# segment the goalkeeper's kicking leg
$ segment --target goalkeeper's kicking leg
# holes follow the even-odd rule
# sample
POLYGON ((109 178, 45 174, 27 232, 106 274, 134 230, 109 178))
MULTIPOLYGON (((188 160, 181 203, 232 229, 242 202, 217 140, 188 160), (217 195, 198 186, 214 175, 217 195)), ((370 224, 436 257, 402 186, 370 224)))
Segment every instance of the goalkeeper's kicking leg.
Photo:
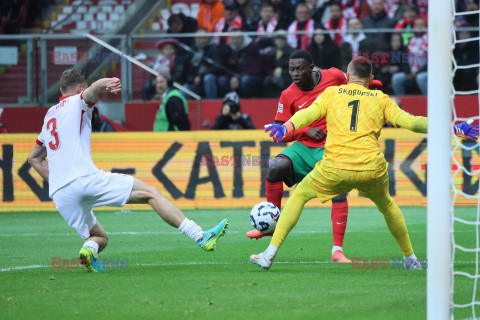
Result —
POLYGON ((296 224, 297 223, 306 202, 316 197, 315 193, 310 185, 311 178, 309 174, 299 183, 293 193, 288 199, 284 208, 281 214, 271 241, 267 249, 263 252, 257 255, 250 256, 250 262, 258 265, 263 268, 268 270, 272 264, 279 247, 281 246, 286 237, 296 224))
MULTIPOLYGON (((298 142, 283 150, 281 154, 275 157, 271 162, 268 169, 265 184, 267 201, 274 203, 281 211, 281 202, 283 195, 283 183, 290 187, 297 183, 299 184, 314 168, 316 163, 323 158, 323 148, 313 149, 305 146, 298 142)), ((333 241, 332 254, 331 262, 348 263, 352 262, 343 255, 343 244, 348 216, 348 203, 346 194, 342 194, 332 199, 331 217, 333 241)), ((246 236, 252 239, 259 239, 266 236, 272 236, 274 232, 264 233, 254 229, 247 232, 246 236)), ((305 192, 305 203, 316 197, 315 192, 312 190, 305 192)))

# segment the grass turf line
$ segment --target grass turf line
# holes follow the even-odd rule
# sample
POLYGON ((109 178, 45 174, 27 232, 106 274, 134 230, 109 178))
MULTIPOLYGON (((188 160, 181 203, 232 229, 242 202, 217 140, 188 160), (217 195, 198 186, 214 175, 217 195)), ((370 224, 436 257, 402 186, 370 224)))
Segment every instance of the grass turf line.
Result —
MULTIPOLYGON (((230 226, 214 253, 205 252, 189 239, 164 223, 152 212, 96 212, 97 217, 109 234, 109 247, 100 255, 105 259, 128 259, 128 268, 108 270, 103 274, 89 274, 82 270, 53 270, 48 267, 0 272, 0 318, 49 318, 81 317, 113 319, 135 316, 140 319, 158 318, 167 319, 203 319, 216 317, 232 319, 258 318, 271 319, 290 319, 296 317, 323 319, 414 319, 425 318, 425 271, 351 269, 351 265, 329 264, 332 243, 330 209, 305 209, 299 222, 282 247, 276 259, 277 263, 267 272, 247 263, 249 255, 263 251, 269 240, 248 240, 244 234, 251 228, 247 210, 204 210, 186 211, 187 215, 205 228, 209 228, 225 217, 229 218, 230 226)), ((0 244, 2 255, 0 269, 18 266, 51 265, 51 257, 76 258, 82 241, 65 223, 58 213, 19 213, 15 214, 0 214, 0 244)), ((382 215, 373 208, 351 208, 344 245, 346 255, 372 259, 399 257, 401 253, 386 227, 382 215)), ((426 258, 426 208, 402 207, 416 254, 421 259, 426 258)), ((455 279, 466 285, 456 291, 458 302, 472 301, 471 281, 455 279)), ((474 272, 474 264, 460 264, 465 271, 474 272)), ((456 239, 468 241, 468 233, 459 232, 456 239)), ((455 316, 466 317, 472 313, 461 309, 455 316)), ((474 211, 469 207, 458 210, 474 211)))

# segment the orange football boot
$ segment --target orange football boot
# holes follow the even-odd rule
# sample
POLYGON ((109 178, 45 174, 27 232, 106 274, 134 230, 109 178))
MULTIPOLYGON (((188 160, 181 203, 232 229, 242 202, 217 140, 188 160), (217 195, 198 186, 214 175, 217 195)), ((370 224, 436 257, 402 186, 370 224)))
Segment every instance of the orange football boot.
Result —
POLYGON ((352 263, 352 261, 345 257, 342 251, 340 250, 336 250, 333 254, 331 260, 332 262, 341 263, 352 263))
POLYGON ((251 230, 246 233, 246 236, 252 239, 257 239, 257 240, 263 237, 268 236, 273 236, 274 231, 267 233, 263 233, 255 229, 251 230))

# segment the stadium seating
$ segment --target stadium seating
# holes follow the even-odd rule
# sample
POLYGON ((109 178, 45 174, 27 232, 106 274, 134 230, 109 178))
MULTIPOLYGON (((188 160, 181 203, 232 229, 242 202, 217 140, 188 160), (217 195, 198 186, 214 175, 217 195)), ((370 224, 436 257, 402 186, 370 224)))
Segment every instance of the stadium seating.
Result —
POLYGON ((75 0, 69 5, 61 6, 59 14, 53 14, 51 24, 55 25, 59 22, 65 20, 62 24, 60 28, 65 31, 80 32, 94 31, 96 33, 102 34, 117 28, 124 19, 128 8, 134 6, 133 0, 109 0, 85 1, 79 1, 75 0))

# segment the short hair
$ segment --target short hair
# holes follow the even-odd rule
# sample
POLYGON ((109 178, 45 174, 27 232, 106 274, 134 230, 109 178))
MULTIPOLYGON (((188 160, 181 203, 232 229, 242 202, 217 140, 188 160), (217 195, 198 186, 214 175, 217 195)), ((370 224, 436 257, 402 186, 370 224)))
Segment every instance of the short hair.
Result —
POLYGON ((269 1, 265 1, 267 2, 263 2, 261 6, 261 10, 262 9, 269 7, 274 8, 273 4, 269 1))
POLYGON ((372 75, 372 65, 369 59, 362 56, 361 56, 352 60, 349 65, 351 67, 354 74, 363 79, 368 78, 372 75))
POLYGON ((167 24, 170 26, 176 23, 183 23, 183 21, 179 14, 174 14, 170 16, 167 21, 167 24))
POLYGON ((164 73, 159 73, 155 79, 156 82, 156 78, 160 76, 160 77, 164 78, 164 79, 166 82, 168 87, 171 87, 173 84, 173 82, 170 76, 164 73))
POLYGON ((408 10, 415 11, 417 14, 417 10, 416 7, 412 4, 407 3, 406 5, 405 3, 403 10, 404 12, 408 10))
POLYGON ((290 55, 289 60, 296 59, 303 59, 308 62, 308 63, 313 64, 313 59, 311 55, 308 51, 304 50, 296 50, 290 55))
POLYGON ((60 88, 62 92, 64 92, 68 91, 71 87, 77 86, 78 84, 82 84, 87 82, 85 74, 80 70, 72 68, 65 70, 62 74, 60 80, 60 88))
POLYGON ((298 8, 303 7, 304 7, 308 9, 308 6, 304 3, 299 3, 295 9, 295 12, 298 8))
POLYGON ((329 7, 336 6, 337 6, 341 9, 339 10, 343 10, 343 7, 339 1, 333 1, 330 5, 329 7))

